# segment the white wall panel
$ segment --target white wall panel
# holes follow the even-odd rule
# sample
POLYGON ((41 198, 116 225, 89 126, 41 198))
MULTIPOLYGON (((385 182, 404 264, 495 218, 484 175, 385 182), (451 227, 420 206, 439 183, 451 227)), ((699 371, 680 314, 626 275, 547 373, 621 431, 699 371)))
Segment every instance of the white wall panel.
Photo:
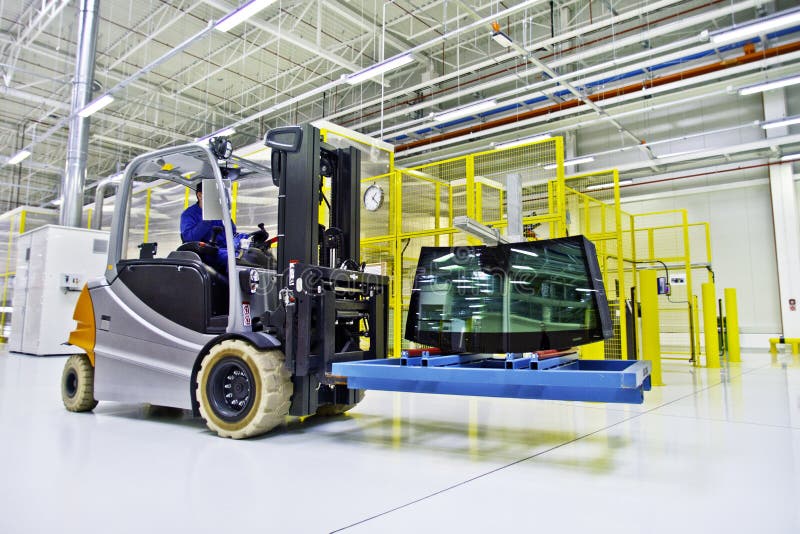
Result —
MULTIPOLYGON (((712 242, 713 266, 715 270, 718 294, 721 298, 723 287, 735 287, 738 291, 740 326, 743 334, 765 333, 770 335, 781 331, 778 297, 777 270, 769 190, 767 184, 748 187, 737 187, 726 190, 686 195, 677 194, 655 200, 624 202, 623 210, 635 213, 673 209, 687 209, 690 222, 710 222, 712 242)), ((698 283, 695 292, 699 294, 700 287, 698 283)))

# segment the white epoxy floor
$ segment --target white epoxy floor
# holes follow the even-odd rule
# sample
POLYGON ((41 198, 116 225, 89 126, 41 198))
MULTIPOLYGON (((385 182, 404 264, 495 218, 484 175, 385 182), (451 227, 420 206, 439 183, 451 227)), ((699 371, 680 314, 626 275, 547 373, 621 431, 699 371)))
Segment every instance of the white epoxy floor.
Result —
POLYGON ((642 406, 475 398, 371 392, 351 415, 325 420, 291 420, 286 427, 255 440, 235 441, 216 438, 187 413, 151 412, 143 406, 101 403, 92 414, 68 414, 60 403, 59 381, 64 359, 22 356, 0 352, 0 533, 108 533, 225 532, 277 533, 372 532, 503 533, 507 532, 800 533, 800 358, 789 355, 750 354, 727 370, 693 369, 683 362, 665 362, 665 386, 649 392, 642 406))

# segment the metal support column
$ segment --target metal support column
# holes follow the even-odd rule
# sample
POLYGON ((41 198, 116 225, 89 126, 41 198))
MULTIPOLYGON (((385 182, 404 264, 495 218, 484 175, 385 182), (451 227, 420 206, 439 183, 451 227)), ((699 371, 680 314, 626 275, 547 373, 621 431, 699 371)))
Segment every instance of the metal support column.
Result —
POLYGON ((90 119, 78 116, 77 112, 86 106, 92 100, 92 90, 95 62, 95 55, 99 5, 99 0, 82 0, 80 5, 78 27, 78 42, 75 74, 72 91, 71 112, 65 172, 62 184, 63 203, 61 207, 59 223, 64 226, 81 227, 83 192, 85 183, 90 119))
MULTIPOLYGON (((776 255, 777 262, 782 333, 784 337, 800 337, 800 314, 797 310, 797 301, 800 297, 800 250, 797 245, 800 239, 797 203, 791 163, 770 166, 770 186, 776 255)), ((788 115, 784 88, 763 93, 764 113, 765 120, 784 118, 788 115)), ((766 129, 767 137, 783 136, 789 134, 786 127, 766 129)))
POLYGON ((507 214, 508 226, 506 232, 506 236, 510 242, 518 242, 524 240, 523 231, 522 193, 522 176, 518 173, 509 173, 506 178, 507 200, 507 214))

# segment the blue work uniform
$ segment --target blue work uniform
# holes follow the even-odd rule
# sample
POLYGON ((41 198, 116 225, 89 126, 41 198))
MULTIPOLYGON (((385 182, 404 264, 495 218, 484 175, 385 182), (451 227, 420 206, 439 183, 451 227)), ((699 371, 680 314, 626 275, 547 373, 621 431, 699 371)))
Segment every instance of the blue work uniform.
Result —
MULTIPOLYGON (((227 258, 226 239, 224 231, 217 236, 216 241, 213 240, 213 228, 216 227, 224 228, 222 220, 203 220, 202 209, 199 204, 196 203, 183 211, 180 221, 180 231, 183 242, 198 241, 215 244, 219 246, 217 258, 212 263, 212 267, 223 273, 227 273, 227 258)), ((234 239, 234 248, 238 249, 241 236, 237 234, 235 224, 231 222, 234 239)))

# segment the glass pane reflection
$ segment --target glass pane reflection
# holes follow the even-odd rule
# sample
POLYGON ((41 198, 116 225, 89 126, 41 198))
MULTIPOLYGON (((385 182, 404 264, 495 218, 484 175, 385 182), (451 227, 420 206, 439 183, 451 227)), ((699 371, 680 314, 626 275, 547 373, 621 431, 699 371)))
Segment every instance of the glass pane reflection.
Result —
POLYGON ((564 348, 600 340, 611 335, 611 324, 604 290, 593 244, 580 236, 566 238, 488 247, 484 246, 451 248, 427 247, 422 250, 415 278, 406 330, 406 339, 455 352, 481 352, 494 353, 531 351, 554 348, 564 348))

